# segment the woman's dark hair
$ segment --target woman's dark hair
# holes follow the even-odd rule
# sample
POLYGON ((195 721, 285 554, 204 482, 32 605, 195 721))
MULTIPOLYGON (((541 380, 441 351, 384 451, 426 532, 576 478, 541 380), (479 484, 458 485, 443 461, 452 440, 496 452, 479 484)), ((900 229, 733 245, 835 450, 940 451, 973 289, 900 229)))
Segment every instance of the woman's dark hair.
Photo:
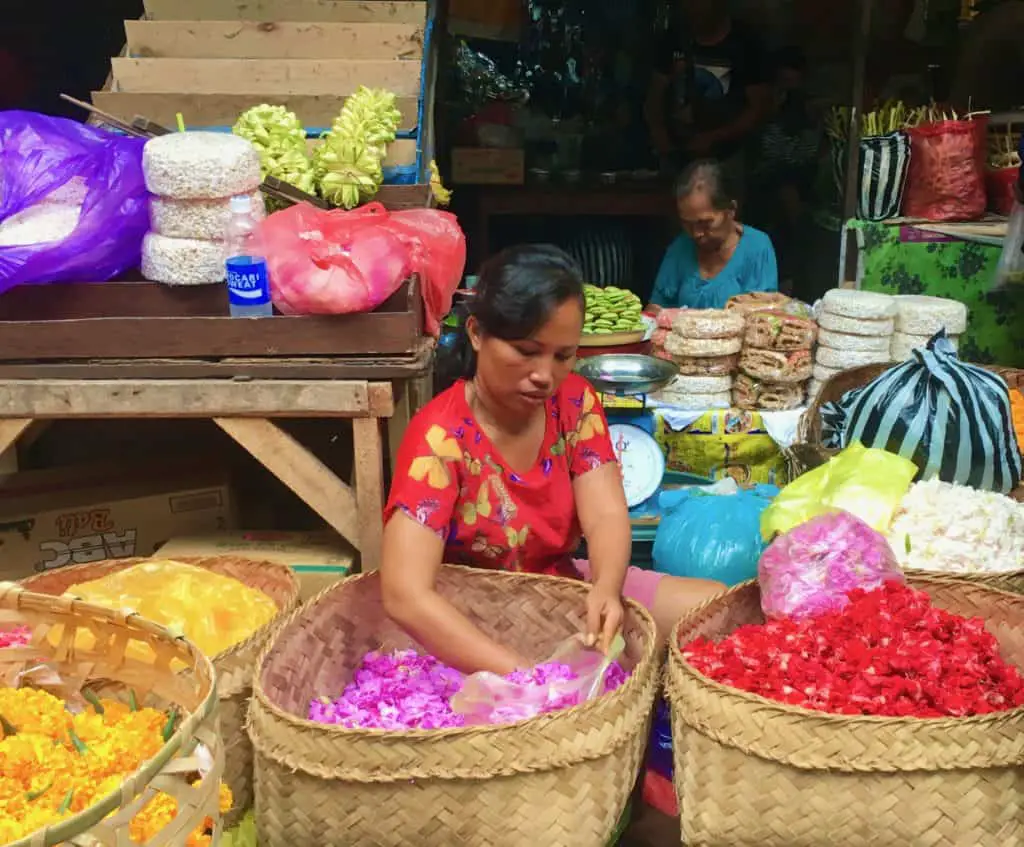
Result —
MULTIPOLYGON (((583 280, 579 267, 567 253, 552 245, 521 245, 504 250, 489 259, 481 266, 475 293, 469 300, 469 312, 485 335, 511 341, 527 338, 544 324, 556 308, 568 300, 575 299, 584 307, 583 280)), ((462 362, 462 376, 468 380, 476 374, 476 356, 464 327, 456 348, 462 362)))
POLYGON ((738 207, 740 196, 738 183, 730 169, 711 159, 696 160, 686 166, 677 178, 675 186, 675 196, 677 201, 688 197, 696 191, 702 190, 707 192, 713 208, 718 211, 727 211, 738 207))

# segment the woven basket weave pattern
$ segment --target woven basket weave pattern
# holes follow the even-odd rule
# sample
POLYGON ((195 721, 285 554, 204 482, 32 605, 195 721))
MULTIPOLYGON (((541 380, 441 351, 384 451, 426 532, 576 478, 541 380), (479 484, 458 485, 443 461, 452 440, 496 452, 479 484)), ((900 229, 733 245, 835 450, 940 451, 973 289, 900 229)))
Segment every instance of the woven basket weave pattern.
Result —
MULTIPOLYGON (((220 700, 219 721, 226 748, 225 782, 230 786, 236 806, 225 818, 227 827, 233 826, 253 800, 253 752, 245 727, 255 661, 275 623, 298 607, 300 586, 292 570, 279 563, 257 561, 231 556, 212 557, 175 557, 174 561, 194 565, 237 580, 268 595, 279 609, 273 620, 241 642, 212 658, 217 674, 216 685, 220 700)), ((74 585, 95 580, 149 560, 137 558, 106 561, 62 568, 25 579, 21 584, 29 591, 60 596, 74 585)))
POLYGON ((128 835, 130 821, 160 790, 176 798, 179 813, 171 823, 147 843, 147 847, 185 847, 189 835, 209 818, 214 824, 212 844, 216 847, 220 838, 219 788, 224 766, 224 753, 216 718, 217 699, 212 665, 194 646, 157 625, 126 612, 116 611, 69 598, 28 592, 13 583, 0 583, 0 629, 25 624, 33 629, 32 647, 4 649, 0 669, 5 680, 28 660, 34 666, 41 657, 76 689, 75 679, 102 696, 126 701, 133 691, 142 705, 159 708, 178 707, 184 715, 172 737, 159 753, 123 782, 120 790, 70 818, 11 845, 15 847, 50 847, 59 843, 76 847, 134 847, 128 835), (153 656, 147 662, 136 658, 127 648, 135 644, 147 645, 153 656), (207 748, 203 759, 210 768, 194 786, 190 783, 202 764, 196 745, 207 748), (82 649, 75 637, 81 632, 89 632, 93 646, 82 649), (56 648, 50 641, 51 633, 60 639, 56 648))
MULTIPOLYGON (((679 623, 670 648, 668 694, 671 702, 676 791, 680 802, 683 843, 748 847, 817 847, 826 844, 860 847, 1006 847, 1024 837, 1024 709, 971 718, 928 720, 838 716, 796 708, 723 686, 704 677, 683 660, 680 646, 699 636, 719 639, 743 624, 762 621, 757 585, 749 582, 711 601, 679 623)), ((938 606, 962 615, 982 617, 1001 645, 1005 659, 1024 666, 1024 597, 990 590, 965 581, 942 579, 911 579, 912 584, 928 592, 938 606)))
MULTIPOLYGON (((339 695, 367 651, 417 647, 384 615, 377 574, 354 577, 326 590, 280 625, 259 665, 248 724, 256 755, 256 817, 261 847, 286 847, 315 843, 327 832, 343 834, 343 843, 367 847, 453 847, 457 845, 499 847, 604 847, 632 790, 645 746, 657 681, 656 642, 653 622, 646 612, 631 602, 624 629, 627 645, 625 664, 633 666, 631 677, 619 690, 575 709, 549 714, 512 726, 384 733, 322 726, 303 720, 312 697, 339 695)), ((445 567, 437 589, 486 632, 532 660, 544 660, 558 642, 580 631, 586 586, 569 580, 445 567)))

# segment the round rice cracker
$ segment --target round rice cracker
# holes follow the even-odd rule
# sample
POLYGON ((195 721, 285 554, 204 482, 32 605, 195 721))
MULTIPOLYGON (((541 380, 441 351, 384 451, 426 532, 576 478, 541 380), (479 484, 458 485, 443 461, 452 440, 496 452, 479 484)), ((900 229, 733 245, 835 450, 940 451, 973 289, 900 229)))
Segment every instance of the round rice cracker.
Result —
POLYGON ((837 289, 828 290, 822 298, 822 310, 831 314, 860 319, 879 320, 887 318, 894 318, 897 312, 897 304, 895 298, 889 295, 855 289, 837 289))

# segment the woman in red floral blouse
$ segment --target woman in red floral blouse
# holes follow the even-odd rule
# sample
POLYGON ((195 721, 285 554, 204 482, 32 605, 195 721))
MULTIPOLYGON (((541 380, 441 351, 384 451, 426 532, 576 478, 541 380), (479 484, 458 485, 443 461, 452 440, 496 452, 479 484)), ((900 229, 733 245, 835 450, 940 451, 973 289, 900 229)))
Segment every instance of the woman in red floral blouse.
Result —
POLYGON ((389 615, 438 658, 466 672, 485 670, 505 674, 526 663, 519 655, 485 636, 434 589, 441 562, 589 579, 587 639, 606 647, 621 625, 623 593, 650 608, 664 637, 683 613, 724 588, 717 582, 673 578, 630 567, 631 528, 619 470, 602 407, 592 387, 573 370, 584 314, 582 281, 573 261, 556 247, 528 246, 507 250, 484 265, 466 326, 466 375, 416 414, 402 440, 386 510, 381 573, 385 606, 389 615), (572 555, 585 535, 591 561, 574 561, 572 555))

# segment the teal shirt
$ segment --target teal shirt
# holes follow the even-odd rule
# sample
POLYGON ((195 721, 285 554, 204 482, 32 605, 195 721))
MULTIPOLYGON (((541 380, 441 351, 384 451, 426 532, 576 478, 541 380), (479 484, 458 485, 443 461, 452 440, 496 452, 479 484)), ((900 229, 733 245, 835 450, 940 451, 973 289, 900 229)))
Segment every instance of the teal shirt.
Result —
POLYGON ((747 291, 778 291, 778 273, 775 253, 770 239, 765 233, 745 224, 740 240, 729 262, 713 279, 703 279, 700 274, 695 244, 689 236, 682 234, 675 239, 666 251, 657 275, 651 302, 656 305, 667 308, 722 309, 729 298, 747 291))

